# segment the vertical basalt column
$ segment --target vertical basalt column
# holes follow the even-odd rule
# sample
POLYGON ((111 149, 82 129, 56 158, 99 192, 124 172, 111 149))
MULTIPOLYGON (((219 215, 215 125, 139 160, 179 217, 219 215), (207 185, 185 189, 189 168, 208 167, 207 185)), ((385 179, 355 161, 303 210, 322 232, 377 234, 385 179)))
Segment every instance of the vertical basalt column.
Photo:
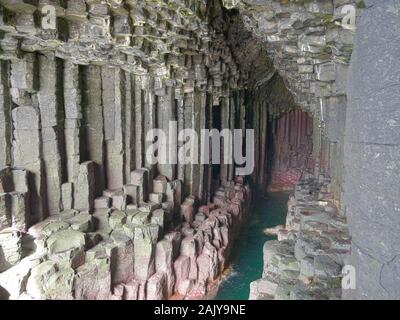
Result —
POLYGON ((158 101, 157 106, 157 128, 162 130, 165 134, 166 141, 165 145, 161 146, 166 154, 166 159, 169 163, 158 163, 158 169, 160 174, 165 176, 171 181, 175 180, 176 176, 176 164, 174 163, 175 159, 171 159, 170 154, 174 153, 173 149, 174 147, 177 154, 177 147, 176 143, 177 139, 177 133, 172 130, 170 132, 170 122, 176 121, 175 98, 175 93, 173 87, 169 86, 164 89, 163 95, 158 95, 157 97, 158 101))
MULTIPOLYGON (((228 159, 225 155, 224 152, 225 148, 225 144, 230 143, 226 139, 222 139, 224 140, 221 140, 221 173, 220 178, 222 185, 226 185, 229 180, 229 163, 228 159)), ((221 101, 220 105, 221 109, 221 128, 222 130, 229 129, 230 123, 230 109, 229 98, 225 97, 222 97, 220 101, 221 101)))
POLYGON ((347 100, 347 96, 336 96, 326 99, 327 119, 327 124, 326 133, 329 140, 331 153, 329 157, 331 162, 330 166, 331 170, 332 187, 335 199, 341 199, 341 187, 343 184, 343 168, 342 164, 344 155, 344 137, 343 133, 345 129, 347 100))
MULTIPOLYGON (((205 201, 210 203, 212 194, 212 172, 213 168, 212 163, 212 149, 209 145, 209 149, 208 164, 204 165, 203 196, 205 201)), ((212 129, 213 119, 213 99, 211 93, 206 93, 205 116, 205 124, 204 129, 212 129)))
POLYGON ((124 72, 125 84, 124 88, 122 88, 123 96, 122 94, 122 99, 125 116, 124 130, 125 134, 125 165, 124 169, 125 181, 129 183, 130 179, 131 171, 136 168, 135 147, 135 138, 136 126, 135 121, 134 98, 134 86, 132 83, 132 78, 130 72, 124 72))
POLYGON ((11 165, 12 124, 11 115, 11 104, 9 88, 9 62, 5 61, 0 61, 0 167, 8 166, 11 165))
MULTIPOLYGON (((199 183, 198 194, 198 199, 201 201, 205 201, 207 198, 207 187, 208 175, 207 166, 202 163, 201 158, 202 160, 204 150, 202 150, 201 145, 201 140, 199 141, 199 148, 200 152, 199 157, 199 175, 198 179, 199 183)), ((199 105, 199 117, 198 134, 199 138, 200 140, 202 135, 201 131, 208 128, 207 124, 208 108, 207 93, 203 91, 199 91, 196 96, 197 96, 197 102, 199 105)))
POLYGON ((241 150, 236 150, 242 155, 246 157, 254 156, 255 148, 249 151, 253 154, 248 154, 247 151, 246 141, 247 133, 246 128, 247 130, 247 121, 249 117, 248 112, 247 105, 246 107, 244 96, 244 91, 239 91, 236 98, 237 100, 236 110, 237 110, 236 114, 236 118, 237 128, 241 130, 243 139, 242 142, 243 142, 241 150))
POLYGON ((81 146, 81 162, 88 161, 93 161, 95 165, 94 171, 94 175, 96 183, 95 194, 98 196, 102 195, 104 189, 106 184, 105 180, 104 157, 104 136, 103 132, 104 128, 103 122, 102 89, 101 67, 93 65, 84 68, 83 93, 84 132, 84 140, 85 144, 81 146))
POLYGON ((61 192, 61 186, 63 182, 63 170, 62 159, 64 143, 64 133, 62 130, 62 124, 64 120, 63 91, 58 89, 63 88, 62 81, 62 67, 53 55, 46 56, 44 55, 39 55, 39 77, 40 89, 37 94, 40 113, 41 131, 44 171, 44 175, 46 183, 46 199, 48 211, 50 215, 59 213, 61 208, 62 199, 61 192))
POLYGON ((228 169, 228 181, 230 181, 234 180, 235 173, 234 156, 234 131, 235 127, 236 107, 236 102, 233 95, 231 95, 229 99, 229 129, 232 135, 232 141, 228 142, 230 143, 232 162, 229 164, 228 169))
MULTIPOLYGON (((184 99, 181 87, 177 87, 175 90, 176 104, 177 110, 178 128, 178 132, 182 132, 182 131, 185 127, 185 114, 184 103, 184 99)), ((183 182, 185 179, 185 165, 178 161, 177 172, 177 179, 183 182)), ((182 148, 183 144, 182 140, 178 140, 178 149, 182 148)))
POLYGON ((191 175, 192 173, 191 180, 192 187, 191 190, 191 195, 195 196, 198 200, 202 199, 202 189, 199 181, 203 181, 203 173, 200 162, 201 152, 201 145, 200 141, 201 133, 201 118, 204 111, 204 103, 205 105, 204 93, 195 87, 193 95, 193 111, 191 119, 191 127, 197 134, 198 140, 196 141, 197 145, 197 155, 195 158, 195 162, 192 166, 191 175))
POLYGON ((13 160, 12 165, 15 167, 21 167, 25 169, 29 172, 29 186, 32 212, 34 216, 31 223, 42 220, 48 215, 47 208, 44 204, 45 190, 45 181, 43 173, 42 151, 42 147, 40 127, 40 113, 37 100, 32 98, 33 94, 37 92, 38 88, 37 70, 38 66, 36 55, 31 53, 26 53, 22 59, 13 60, 11 64, 11 73, 10 80, 11 86, 10 91, 13 104, 12 114, 13 126, 13 144, 12 148, 13 154, 13 160))
POLYGON ((118 68, 102 67, 102 95, 104 126, 105 154, 105 168, 107 185, 107 189, 112 190, 120 189, 125 183, 125 153, 130 151, 125 149, 125 98, 125 77, 123 72, 118 68))
POLYGON ((316 171, 318 170, 319 164, 319 159, 321 144, 322 134, 321 125, 317 117, 314 117, 313 120, 313 126, 315 129, 313 132, 313 150, 312 157, 316 162, 316 171))
POLYGON ((81 125, 83 117, 82 112, 81 78, 80 67, 68 60, 64 62, 64 71, 63 73, 64 79, 63 83, 64 87, 64 106, 65 116, 64 125, 65 147, 66 159, 67 183, 62 186, 63 208, 65 210, 73 208, 74 192, 74 188, 77 182, 80 168, 80 155, 81 125))
POLYGON ((154 91, 154 78, 152 75, 148 75, 143 83, 144 93, 144 102, 143 100, 144 108, 144 158, 145 166, 149 171, 149 193, 151 193, 153 185, 152 183, 154 176, 154 166, 147 161, 146 156, 147 151, 149 150, 153 143, 154 142, 147 139, 148 135, 151 130, 156 128, 156 103, 157 105, 156 97, 154 91))
POLYGON ((133 75, 132 79, 134 87, 134 102, 135 124, 135 138, 134 136, 135 144, 135 158, 136 168, 140 168, 144 166, 144 161, 143 157, 144 153, 144 115, 143 102, 144 98, 143 81, 143 77, 139 75, 133 75))
POLYGON ((267 163, 266 165, 267 157, 267 133, 268 117, 267 112, 268 110, 266 101, 260 104, 260 145, 259 150, 260 154, 259 175, 259 185, 261 190, 266 190, 267 184, 267 169, 266 171, 267 163))
MULTIPOLYGON (((244 92, 240 90, 238 98, 239 108, 240 112, 239 113, 239 120, 240 128, 241 130, 246 130, 247 111, 246 105, 244 99, 244 92)), ((245 131, 243 133, 245 137, 245 131)))
POLYGON ((330 171, 330 165, 329 161, 330 161, 329 157, 330 151, 330 144, 326 136, 324 130, 323 132, 321 148, 320 163, 320 167, 321 173, 326 174, 324 175, 329 176, 330 174, 329 169, 330 171))
MULTIPOLYGON (((186 93, 184 97, 184 129, 191 129, 196 130, 196 121, 199 112, 195 106, 195 101, 194 92, 186 93)), ((195 165, 191 162, 185 165, 184 173, 185 171, 184 180, 184 189, 186 192, 185 196, 190 195, 196 195, 197 191, 197 186, 194 185, 195 165)), ((193 144, 190 148, 190 156, 195 157, 194 153, 199 151, 198 147, 193 144)), ((187 145, 191 143, 195 143, 198 141, 186 141, 185 144, 187 145)))
POLYGON ((259 184, 259 172, 260 154, 259 150, 260 144, 260 105, 257 100, 256 101, 253 97, 251 100, 252 116, 252 126, 254 129, 255 148, 254 152, 255 162, 254 171, 252 177, 253 182, 258 186, 259 184))

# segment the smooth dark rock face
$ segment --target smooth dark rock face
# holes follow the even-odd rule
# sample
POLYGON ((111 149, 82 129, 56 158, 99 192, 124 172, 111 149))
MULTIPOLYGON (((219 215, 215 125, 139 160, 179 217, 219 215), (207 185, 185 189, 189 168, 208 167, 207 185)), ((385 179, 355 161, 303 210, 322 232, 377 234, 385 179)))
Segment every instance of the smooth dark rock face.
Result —
POLYGON ((400 62, 399 58, 400 46, 400 2, 393 1, 366 1, 367 8, 359 18, 354 49, 348 81, 348 106, 344 156, 345 177, 343 202, 346 208, 353 244, 351 262, 357 269, 357 290, 347 293, 347 298, 368 299, 396 299, 400 297, 400 272, 399 268, 400 240, 398 229, 400 221, 400 203, 399 194, 400 164, 398 160, 400 155, 400 62))

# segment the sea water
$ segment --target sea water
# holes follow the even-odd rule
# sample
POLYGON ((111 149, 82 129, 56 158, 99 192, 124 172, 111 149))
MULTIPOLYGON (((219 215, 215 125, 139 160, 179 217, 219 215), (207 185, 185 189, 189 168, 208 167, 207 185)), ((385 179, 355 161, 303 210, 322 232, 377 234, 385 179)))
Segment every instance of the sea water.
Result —
POLYGON ((231 257, 230 270, 226 278, 221 284, 215 299, 218 300, 247 300, 249 297, 250 287, 250 283, 262 277, 263 267, 263 247, 265 242, 269 240, 276 240, 276 236, 268 236, 263 233, 264 229, 273 227, 285 224, 289 194, 287 193, 271 193, 265 198, 261 198, 255 201, 252 213, 242 230, 240 236, 236 239, 231 257))

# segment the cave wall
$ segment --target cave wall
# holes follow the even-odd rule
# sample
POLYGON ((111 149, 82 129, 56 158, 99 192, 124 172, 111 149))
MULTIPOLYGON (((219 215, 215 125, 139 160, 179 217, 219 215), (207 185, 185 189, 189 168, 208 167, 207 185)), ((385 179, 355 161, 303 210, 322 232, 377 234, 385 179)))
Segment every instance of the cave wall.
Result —
MULTIPOLYGON (((33 223, 47 216, 72 207, 78 183, 80 164, 89 161, 94 161, 95 190, 92 197, 100 197, 105 189, 116 190, 129 183, 131 170, 152 166, 151 176, 160 174, 171 180, 180 179, 184 185, 184 196, 192 195, 201 200, 210 199, 210 166, 173 164, 151 166, 146 159, 145 153, 150 144, 146 139, 147 132, 154 127, 165 130, 169 138, 169 121, 176 121, 179 129, 191 128, 200 134, 200 128, 211 128, 213 105, 221 109, 224 128, 234 128, 236 116, 245 118, 240 92, 234 93, 238 87, 240 76, 229 50, 220 34, 209 37, 211 31, 207 24, 207 9, 205 1, 188 4, 182 2, 145 4, 129 1, 122 4, 93 1, 87 7, 84 1, 54 4, 59 11, 56 30, 43 30, 35 16, 45 3, 32 4, 28 3, 17 4, 12 1, 2 1, 1 78, 1 116, 2 123, 1 142, 2 153, 0 166, 22 167, 30 172, 29 182, 32 188, 33 223)), ((233 180, 233 166, 223 166, 221 180, 233 180)), ((238 128, 244 123, 239 121, 238 128)))
POLYGON ((246 129, 247 119, 241 75, 222 33, 212 28, 207 21, 213 10, 206 1, 21 1, 0 1, 0 149, 0 299, 110 299, 123 300, 163 299, 173 296, 204 296, 224 270, 235 238, 250 208, 251 192, 244 177, 235 177, 235 164, 225 161, 218 175, 212 175, 212 165, 177 162, 151 164, 145 154, 152 142, 147 140, 147 134, 152 128, 165 130, 167 142, 163 147, 169 151, 182 147, 185 141, 170 130, 170 121, 176 121, 178 132, 191 128, 201 137, 200 130, 213 127, 214 110, 220 114, 221 129, 246 129), (55 28, 47 29, 41 20, 49 13, 40 11, 47 3, 55 7, 57 16, 55 28))
POLYGON ((348 96, 349 100, 345 139, 345 175, 343 200, 352 237, 352 256, 349 262, 356 267, 357 290, 347 292, 347 298, 368 299, 396 299, 400 298, 399 257, 399 220, 400 202, 399 197, 400 149, 399 145, 400 137, 399 121, 400 117, 400 88, 399 84, 400 66, 398 51, 400 47, 400 6, 398 1, 366 1, 368 9, 359 17, 355 42, 355 49, 352 57, 348 83, 348 96))

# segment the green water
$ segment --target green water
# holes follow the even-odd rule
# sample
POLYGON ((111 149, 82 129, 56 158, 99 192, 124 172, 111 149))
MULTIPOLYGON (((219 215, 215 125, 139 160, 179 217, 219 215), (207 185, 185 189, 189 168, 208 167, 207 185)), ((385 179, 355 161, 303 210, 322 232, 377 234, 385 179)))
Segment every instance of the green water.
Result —
POLYGON ((268 240, 276 240, 275 236, 267 236, 262 233, 263 229, 280 225, 285 224, 287 209, 288 193, 270 193, 266 199, 260 199, 256 201, 252 214, 235 243, 235 248, 232 254, 231 267, 231 273, 221 284, 215 300, 248 300, 250 288, 250 283, 262 277, 263 263, 263 249, 264 243, 268 240))

